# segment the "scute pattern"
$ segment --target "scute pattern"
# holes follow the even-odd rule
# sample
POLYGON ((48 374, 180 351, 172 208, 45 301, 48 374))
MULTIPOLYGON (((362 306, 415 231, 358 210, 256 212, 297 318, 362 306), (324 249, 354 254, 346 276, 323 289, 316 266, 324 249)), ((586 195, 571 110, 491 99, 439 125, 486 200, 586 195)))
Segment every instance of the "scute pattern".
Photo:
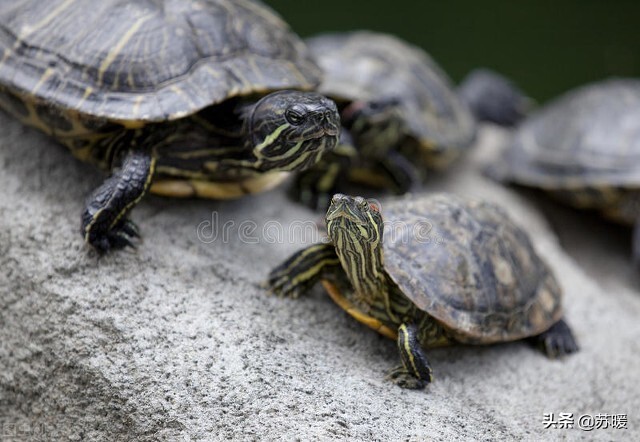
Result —
POLYGON ((0 84, 20 95, 30 96, 65 109, 74 109, 89 116, 120 120, 160 121, 183 117, 232 96, 285 88, 308 89, 315 87, 319 81, 319 70, 309 56, 303 43, 274 12, 255 0, 142 0, 138 1, 112 0, 91 1, 77 0, 19 1, 1 0, 0 8, 0 84))
POLYGON ((376 100, 386 98, 397 98, 403 103, 405 116, 414 136, 424 144, 433 147, 443 147, 454 150, 468 148, 475 135, 475 122, 469 110, 458 98, 448 77, 436 63, 422 50, 392 36, 363 31, 353 33, 331 34, 308 39, 307 43, 326 75, 319 92, 343 100, 376 100))
POLYGON ((384 247, 385 267, 391 278, 412 302, 448 327, 460 341, 471 343, 488 343, 519 339, 538 334, 547 329, 561 317, 561 290, 545 263, 538 257, 525 232, 513 223, 504 211, 490 203, 462 199, 448 195, 436 195, 423 198, 408 198, 383 206, 384 223, 394 229, 405 229, 405 235, 391 234, 385 228, 384 247))

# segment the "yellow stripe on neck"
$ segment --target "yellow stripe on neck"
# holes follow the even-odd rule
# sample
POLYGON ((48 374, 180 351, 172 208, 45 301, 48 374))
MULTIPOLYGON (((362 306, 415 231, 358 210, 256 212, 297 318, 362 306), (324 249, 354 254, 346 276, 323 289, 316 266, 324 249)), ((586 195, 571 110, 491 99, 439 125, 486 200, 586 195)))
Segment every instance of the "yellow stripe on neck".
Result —
POLYGON ((277 128, 270 134, 259 144, 254 148, 258 151, 260 151, 265 147, 273 143, 280 135, 289 125, 287 124, 283 124, 277 128))

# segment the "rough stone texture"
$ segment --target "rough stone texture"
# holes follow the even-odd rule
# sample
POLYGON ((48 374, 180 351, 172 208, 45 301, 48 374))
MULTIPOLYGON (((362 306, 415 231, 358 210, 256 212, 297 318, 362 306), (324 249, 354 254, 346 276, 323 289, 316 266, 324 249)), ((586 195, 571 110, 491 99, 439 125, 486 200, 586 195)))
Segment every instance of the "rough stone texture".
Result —
MULTIPOLYGON (((260 286, 269 268, 302 246, 300 232, 275 242, 259 238, 264 227, 273 234, 273 220, 285 226, 321 217, 288 202, 280 190, 234 202, 188 201, 147 197, 133 213, 147 240, 134 252, 115 253, 99 259, 82 244, 78 229, 83 198, 100 182, 100 175, 44 136, 0 115, 0 344, 0 440, 168 440, 271 439, 435 440, 558 439, 637 440, 640 436, 640 343, 640 293, 635 289, 628 259, 628 232, 554 204, 541 197, 507 190, 481 177, 478 162, 506 135, 486 129, 481 149, 445 176, 434 178, 431 187, 480 196, 502 203, 531 234, 540 253, 548 259, 565 289, 567 316, 583 348, 579 354, 561 361, 550 361, 523 343, 484 347, 457 347, 429 351, 436 379, 426 391, 404 391, 384 381, 384 373, 398 362, 395 345, 355 322, 318 289, 300 300, 285 300, 266 296, 260 286), (544 412, 627 413, 629 430, 543 430, 542 419, 544 412), (197 232, 201 222, 209 220, 218 213, 217 226, 232 222, 228 240, 201 241, 197 232), (562 250, 538 209, 548 212, 569 254, 562 250)), ((200 237, 213 239, 204 224, 200 237)))

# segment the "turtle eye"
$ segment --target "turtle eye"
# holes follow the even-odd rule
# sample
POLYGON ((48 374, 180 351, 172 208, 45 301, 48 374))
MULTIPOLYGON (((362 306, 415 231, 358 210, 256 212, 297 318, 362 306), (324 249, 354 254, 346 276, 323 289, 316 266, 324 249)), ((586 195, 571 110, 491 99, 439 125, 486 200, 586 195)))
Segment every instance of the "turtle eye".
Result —
POLYGON ((285 117, 288 122, 293 125, 299 125, 303 123, 305 119, 305 116, 303 112, 299 109, 293 108, 288 108, 285 113, 285 117))
POLYGON ((370 102, 369 101, 368 106, 369 110, 374 111, 378 111, 382 109, 383 109, 384 105, 382 102, 374 101, 370 102))
POLYGON ((357 198, 356 199, 356 203, 360 209, 364 209, 368 208, 369 204, 366 200, 360 197, 359 197, 357 198))

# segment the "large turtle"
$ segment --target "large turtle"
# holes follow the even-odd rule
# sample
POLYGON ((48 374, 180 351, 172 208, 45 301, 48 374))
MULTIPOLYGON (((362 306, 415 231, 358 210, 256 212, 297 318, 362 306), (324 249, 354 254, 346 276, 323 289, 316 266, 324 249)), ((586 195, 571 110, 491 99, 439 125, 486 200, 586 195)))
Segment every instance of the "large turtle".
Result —
POLYGON ((396 339, 403 365, 392 372, 391 378, 402 387, 420 388, 431 381, 431 368, 423 348, 457 343, 472 344, 488 344, 528 338, 540 346, 549 357, 557 357, 577 351, 578 345, 563 318, 560 288, 551 271, 535 252, 526 233, 512 222, 505 212, 495 205, 445 194, 389 202, 384 208, 384 221, 378 205, 359 197, 351 197, 338 194, 333 197, 326 219, 330 242, 311 246, 295 254, 271 272, 267 286, 280 295, 297 297, 321 279, 330 296, 353 317, 386 336, 396 339))
POLYGON ((138 232, 126 215, 148 190, 164 196, 230 198, 270 188, 282 180, 287 172, 307 168, 337 144, 339 119, 335 103, 315 92, 301 92, 317 87, 321 72, 309 55, 305 45, 271 9, 256 0, 163 0, 149 1, 91 0, 1 1, 0 6, 0 105, 24 122, 53 136, 69 147, 75 156, 113 173, 89 198, 82 215, 82 233, 87 242, 102 251, 131 244, 138 232))
POLYGON ((444 168, 471 146, 476 132, 476 119, 470 110, 474 109, 479 117, 508 125, 515 121, 524 98, 514 85, 497 74, 483 70, 469 76, 461 87, 462 100, 448 76, 425 51, 394 36, 370 31, 323 34, 306 40, 311 51, 325 75, 318 91, 336 100, 340 109, 343 127, 341 143, 332 155, 327 156, 315 167, 300 175, 293 190, 297 199, 314 208, 326 209, 332 194, 343 189, 345 182, 353 181, 390 189, 400 195, 418 186, 424 168, 444 168))
POLYGON ((507 148, 489 169, 489 175, 500 180, 545 190, 561 200, 575 207, 600 210, 609 218, 627 224, 636 225, 633 250, 636 261, 640 262, 640 144, 640 79, 610 79, 581 87, 569 92, 548 104, 525 120, 518 130, 507 148))

